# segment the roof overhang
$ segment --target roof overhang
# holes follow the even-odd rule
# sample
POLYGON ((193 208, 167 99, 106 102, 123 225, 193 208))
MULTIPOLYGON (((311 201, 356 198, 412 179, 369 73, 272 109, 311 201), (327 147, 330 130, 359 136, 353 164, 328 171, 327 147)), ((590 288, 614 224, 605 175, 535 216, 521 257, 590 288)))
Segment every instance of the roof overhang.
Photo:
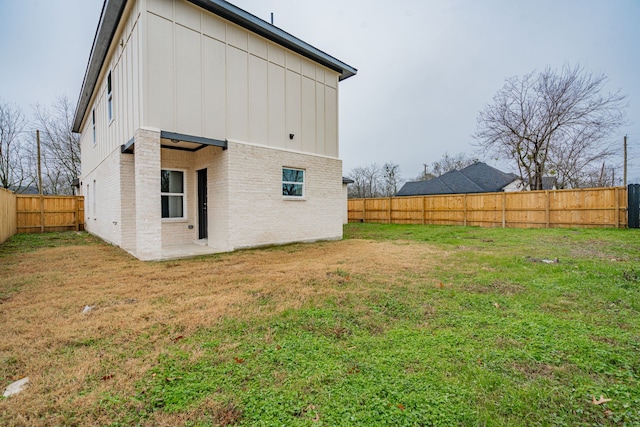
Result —
MULTIPOLYGON (((223 0, 186 0, 191 3, 211 12, 240 26, 337 72, 341 81, 357 74, 357 69, 341 61, 261 19, 223 0)), ((73 132, 79 132, 110 46, 128 0, 105 0, 97 30, 94 39, 90 55, 73 121, 73 132)))
POLYGON ((273 25, 223 0, 186 0, 198 6, 251 31, 297 53, 338 72, 340 81, 355 75, 358 71, 356 69, 273 25))
POLYGON ((80 128, 98 79, 103 64, 116 31, 117 27, 126 5, 127 0, 105 0, 96 32, 93 43, 78 102, 75 113, 72 132, 80 132, 80 128))
MULTIPOLYGON (((228 145, 226 140, 221 140, 177 133, 165 131, 161 131, 160 134, 161 148, 193 152, 197 151, 208 146, 213 146, 222 148, 222 150, 226 150, 228 145)), ((121 146, 121 153, 133 154, 135 150, 135 140, 133 138, 121 146)))

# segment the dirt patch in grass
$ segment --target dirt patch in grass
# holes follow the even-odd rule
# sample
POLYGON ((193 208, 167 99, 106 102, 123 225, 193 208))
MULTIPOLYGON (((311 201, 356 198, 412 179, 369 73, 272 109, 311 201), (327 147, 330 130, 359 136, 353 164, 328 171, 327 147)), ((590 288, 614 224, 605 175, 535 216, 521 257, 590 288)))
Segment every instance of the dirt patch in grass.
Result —
MULTIPOLYGON (((5 424, 28 425, 75 424, 108 424, 112 418, 100 400, 107 390, 119 395, 134 395, 136 383, 157 361, 164 348, 182 340, 202 328, 215 327, 222 319, 264 316, 302 307, 330 297, 361 292, 353 278, 366 276, 368 282, 391 287, 405 271, 423 275, 446 254, 427 245, 404 242, 375 242, 361 239, 303 245, 293 245, 171 262, 143 263, 114 247, 102 243, 48 248, 13 255, 4 253, 0 279, 0 318, 4 336, 0 344, 0 383, 4 386, 27 375, 32 380, 26 391, 9 399, 0 400, 0 420, 5 424)), ((232 403, 223 405, 213 402, 212 421, 217 424, 231 423, 242 414, 232 403)), ((178 419, 156 420, 170 424, 178 419)))
POLYGON ((575 369, 570 365, 555 366, 543 363, 531 362, 526 363, 524 362, 517 362, 512 365, 515 370, 520 372, 530 379, 544 378, 545 379, 553 379, 558 376, 563 376, 570 375, 575 369))
POLYGON ((512 283, 501 280, 496 280, 492 282, 487 284, 474 284, 465 286, 465 290, 471 292, 483 294, 497 294, 506 296, 510 296, 518 294, 525 291, 525 287, 522 286, 516 283, 512 283))

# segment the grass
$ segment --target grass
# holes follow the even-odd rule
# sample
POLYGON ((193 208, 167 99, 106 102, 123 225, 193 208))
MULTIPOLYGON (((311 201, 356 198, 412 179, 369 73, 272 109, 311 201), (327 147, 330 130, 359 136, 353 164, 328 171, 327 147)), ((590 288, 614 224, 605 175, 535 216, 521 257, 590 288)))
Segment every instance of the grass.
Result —
POLYGON ((532 230, 359 224, 345 226, 345 240, 253 250, 182 261, 143 263, 83 233, 17 236, 0 247, 0 319, 5 337, 0 345, 0 379, 4 385, 29 374, 33 384, 20 395, 0 400, 0 424, 7 425, 296 425, 527 425, 640 425, 640 235, 637 230, 597 230, 575 229, 532 230), (93 307, 89 314, 81 314, 85 304, 93 307))

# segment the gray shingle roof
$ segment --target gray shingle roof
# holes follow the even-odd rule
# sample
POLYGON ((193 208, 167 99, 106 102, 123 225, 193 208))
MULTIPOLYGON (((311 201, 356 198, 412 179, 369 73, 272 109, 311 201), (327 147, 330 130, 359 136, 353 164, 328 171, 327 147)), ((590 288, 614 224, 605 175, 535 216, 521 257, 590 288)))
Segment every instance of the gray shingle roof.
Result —
POLYGON ((396 196, 407 196, 441 194, 457 194, 491 192, 500 192, 505 186, 518 179, 517 175, 510 173, 506 173, 480 162, 477 162, 459 171, 456 170, 448 172, 440 176, 427 181, 407 182, 400 190, 396 196))

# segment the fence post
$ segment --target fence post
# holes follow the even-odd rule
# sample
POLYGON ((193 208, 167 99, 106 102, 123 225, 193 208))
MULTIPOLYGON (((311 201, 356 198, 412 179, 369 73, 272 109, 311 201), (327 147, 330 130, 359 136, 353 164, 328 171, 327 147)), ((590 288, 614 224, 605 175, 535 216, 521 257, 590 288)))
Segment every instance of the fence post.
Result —
POLYGON ((545 214, 546 228, 550 228, 550 194, 549 190, 545 190, 546 202, 545 214))
POLYGON ((39 195, 40 209, 40 232, 43 233, 45 232, 45 219, 44 202, 44 198, 42 194, 39 195))
POLYGON ((363 211, 362 222, 366 222, 366 198, 364 198, 362 199, 363 203, 363 211))
POLYGON ((425 225, 425 220, 426 202, 426 196, 423 196, 422 199, 422 225, 425 225))
POLYGON ((467 226, 467 194, 464 194, 463 203, 463 226, 467 226))
POLYGON ((506 194, 504 191, 502 194, 502 228, 505 228, 506 226, 506 194))
POLYGON ((391 224, 392 222, 392 199, 390 196, 388 199, 388 223, 391 224))
POLYGON ((614 218, 616 228, 620 228, 619 214, 620 206, 620 199, 619 201, 620 189, 618 188, 614 188, 615 194, 615 220, 614 218))

